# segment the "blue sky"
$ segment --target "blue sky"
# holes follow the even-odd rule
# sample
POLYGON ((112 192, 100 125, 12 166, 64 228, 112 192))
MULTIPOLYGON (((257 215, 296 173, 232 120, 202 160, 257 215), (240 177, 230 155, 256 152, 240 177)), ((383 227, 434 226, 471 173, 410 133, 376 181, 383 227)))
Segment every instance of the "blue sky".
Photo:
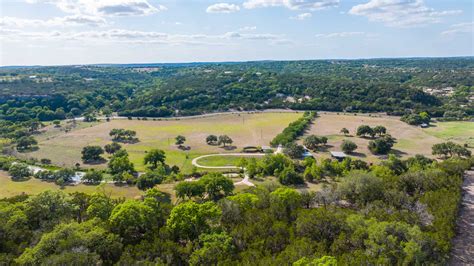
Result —
POLYGON ((473 1, 469 0, 237 0, 231 1, 185 0, 0 0, 0 65, 52 65, 63 64, 177 62, 313 59, 433 56, 474 56, 473 1))

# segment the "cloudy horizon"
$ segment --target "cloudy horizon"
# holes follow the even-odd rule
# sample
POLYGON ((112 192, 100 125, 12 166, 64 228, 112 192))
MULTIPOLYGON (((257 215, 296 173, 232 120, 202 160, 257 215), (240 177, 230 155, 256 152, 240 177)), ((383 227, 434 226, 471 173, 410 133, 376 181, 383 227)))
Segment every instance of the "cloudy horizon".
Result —
POLYGON ((0 3, 0 65, 56 65, 134 63, 224 62, 233 61, 333 59, 473 56, 473 3, 468 0, 454 1, 432 0, 362 0, 358 1, 332 0, 249 0, 233 1, 181 0, 177 1, 139 0, 5 0, 0 3))

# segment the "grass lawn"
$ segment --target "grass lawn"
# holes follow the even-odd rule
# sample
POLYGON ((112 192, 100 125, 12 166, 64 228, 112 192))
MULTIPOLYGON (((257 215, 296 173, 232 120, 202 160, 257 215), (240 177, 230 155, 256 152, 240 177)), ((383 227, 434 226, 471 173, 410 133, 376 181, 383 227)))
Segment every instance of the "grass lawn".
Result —
MULTIPOLYGON (((285 113, 226 114, 210 117, 204 117, 189 119, 152 121, 154 120, 113 120, 109 122, 91 123, 78 122, 76 128, 67 133, 51 126, 47 127, 43 134, 37 136, 39 143, 39 150, 29 153, 21 154, 19 156, 51 159, 54 164, 61 166, 72 166, 76 163, 81 163, 81 151, 84 146, 91 145, 103 146, 111 142, 109 131, 114 128, 121 128, 135 130, 140 142, 133 144, 121 144, 129 152, 131 160, 139 171, 144 171, 143 158, 146 151, 155 148, 163 149, 166 153, 168 164, 178 166, 185 172, 190 172, 192 168, 191 161, 198 156, 213 153, 240 152, 244 146, 252 145, 257 146, 268 145, 272 138, 279 133, 291 122, 301 117, 302 113, 285 113), (234 150, 228 150, 221 147, 206 144, 205 139, 210 134, 219 135, 226 134, 233 139, 234 150), (181 151, 174 143, 174 139, 178 134, 186 137, 186 145, 192 148, 188 151, 181 151)), ((103 168, 107 165, 93 165, 85 167, 103 168)))
POLYGON ((104 184, 96 186, 86 185, 67 186, 63 188, 53 183, 42 181, 38 179, 32 178, 26 181, 22 181, 18 182, 12 181, 6 172, 0 170, 0 198, 15 196, 23 193, 31 195, 34 195, 47 190, 61 190, 68 193, 77 192, 81 192, 91 194, 95 192, 102 191, 114 197, 135 198, 140 196, 143 193, 135 187, 123 186, 116 186, 112 184, 104 184))
POLYGON ((250 159, 250 158, 254 158, 257 160, 259 160, 263 158, 263 156, 254 156, 256 157, 250 156, 244 156, 246 157, 238 156, 211 156, 209 157, 205 157, 197 161, 200 165, 207 166, 237 166, 242 157, 243 158, 250 159))
POLYGON ((448 140, 462 143, 466 143, 472 148, 474 148, 474 122, 462 121, 455 121, 451 122, 437 122, 431 127, 422 130, 428 134, 444 140, 448 140))

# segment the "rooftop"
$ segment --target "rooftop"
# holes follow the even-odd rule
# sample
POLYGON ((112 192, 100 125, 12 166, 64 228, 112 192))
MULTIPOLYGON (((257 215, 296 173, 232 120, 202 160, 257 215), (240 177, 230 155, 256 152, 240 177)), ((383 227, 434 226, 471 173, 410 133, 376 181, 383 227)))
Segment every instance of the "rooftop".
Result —
POLYGON ((329 152, 331 153, 331 156, 336 157, 345 157, 347 156, 344 152, 334 151, 329 152))

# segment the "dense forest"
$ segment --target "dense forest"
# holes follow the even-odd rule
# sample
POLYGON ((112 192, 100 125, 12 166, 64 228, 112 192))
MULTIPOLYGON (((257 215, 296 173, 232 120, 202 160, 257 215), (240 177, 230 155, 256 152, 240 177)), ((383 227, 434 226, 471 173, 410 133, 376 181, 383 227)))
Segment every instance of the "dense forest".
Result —
MULTIPOLYGON (((394 265, 447 264, 461 195, 462 172, 474 165, 472 159, 451 158, 439 163, 420 155, 404 160, 392 157, 378 165, 371 166, 348 162, 326 162, 327 184, 318 192, 299 192, 292 188, 274 183, 250 188, 233 195, 233 182, 219 173, 206 174, 197 182, 181 181, 175 188, 180 201, 173 205, 168 195, 153 188, 147 189, 141 199, 115 199, 104 193, 89 194, 46 191, 34 196, 21 195, 0 200, 0 263, 7 265, 205 265, 394 265)), ((278 173, 279 166, 286 170, 288 164, 316 164, 310 160, 298 163, 282 155, 270 155, 257 167, 259 172, 278 173)), ((284 169, 280 176, 293 176, 284 169)), ((1 168, 9 163, 4 160, 1 168)))

